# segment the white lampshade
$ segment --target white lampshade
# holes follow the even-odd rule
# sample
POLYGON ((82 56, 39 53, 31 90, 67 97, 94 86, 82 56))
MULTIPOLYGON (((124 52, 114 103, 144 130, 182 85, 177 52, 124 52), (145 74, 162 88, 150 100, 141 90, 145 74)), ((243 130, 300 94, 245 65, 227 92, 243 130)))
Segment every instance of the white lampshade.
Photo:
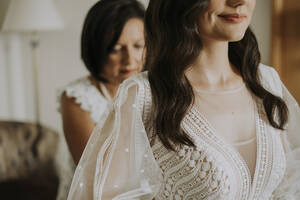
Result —
POLYGON ((6 31, 29 32, 35 32, 55 30, 62 29, 63 27, 63 23, 55 6, 52 0, 11 0, 8 9, 5 19, 3 24, 2 31, 6 31))

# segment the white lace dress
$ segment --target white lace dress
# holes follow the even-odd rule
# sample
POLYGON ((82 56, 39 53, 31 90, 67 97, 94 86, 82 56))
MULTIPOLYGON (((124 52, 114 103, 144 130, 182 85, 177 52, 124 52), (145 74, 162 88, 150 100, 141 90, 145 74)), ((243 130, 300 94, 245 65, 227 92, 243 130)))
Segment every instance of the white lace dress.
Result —
MULTIPOLYGON (((95 124, 99 121, 101 116, 106 109, 110 101, 99 92, 97 88, 93 85, 88 77, 84 77, 79 79, 72 82, 58 92, 58 104, 60 105, 61 96, 65 92, 66 96, 70 98, 74 98, 76 103, 80 105, 81 109, 90 113, 91 118, 95 124)), ((58 192, 57 200, 66 200, 75 170, 75 165, 69 152, 66 144, 64 139, 60 146, 60 154, 68 154, 60 157, 60 159, 64 161, 61 165, 60 174, 60 179, 61 181, 58 192)), ((58 110, 60 111, 60 106, 59 106, 58 110)))
POLYGON ((259 69, 264 87, 274 94, 283 98, 289 107, 290 113, 289 127, 284 131, 276 130, 269 124, 260 100, 255 99, 256 110, 255 115, 257 151, 256 156, 256 163, 252 180, 247 164, 239 152, 233 146, 217 135, 214 129, 205 117, 194 106, 183 119, 182 127, 195 143, 196 147, 190 147, 182 145, 176 147, 176 152, 167 150, 157 138, 149 125, 149 121, 151 105, 151 92, 147 78, 147 73, 143 73, 127 80, 120 87, 117 98, 112 106, 105 113, 95 129, 90 139, 76 170, 68 198, 70 200, 88 199, 99 200, 106 200, 111 199, 118 200, 125 199, 162 200, 166 199, 185 200, 215 199, 222 200, 265 200, 270 199, 293 200, 300 199, 300 134, 299 130, 300 114, 299 106, 282 84, 275 70, 262 64, 259 69))

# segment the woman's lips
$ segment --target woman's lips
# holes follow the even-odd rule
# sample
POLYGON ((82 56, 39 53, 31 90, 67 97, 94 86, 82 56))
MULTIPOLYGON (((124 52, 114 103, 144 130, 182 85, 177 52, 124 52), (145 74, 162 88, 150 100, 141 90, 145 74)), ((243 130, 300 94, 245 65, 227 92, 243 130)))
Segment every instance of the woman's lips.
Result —
POLYGON ((247 16, 243 14, 222 14, 218 16, 220 17, 226 21, 232 23, 240 23, 244 21, 244 18, 245 20, 247 16))
POLYGON ((128 74, 133 73, 137 71, 136 69, 126 69, 119 71, 123 74, 128 74))

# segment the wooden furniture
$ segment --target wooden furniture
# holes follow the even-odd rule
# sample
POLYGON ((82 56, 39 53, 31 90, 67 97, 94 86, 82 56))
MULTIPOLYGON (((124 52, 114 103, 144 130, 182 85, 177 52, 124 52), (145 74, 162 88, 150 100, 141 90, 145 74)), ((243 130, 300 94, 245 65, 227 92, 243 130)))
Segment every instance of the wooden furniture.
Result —
POLYGON ((272 18, 271 55, 271 65, 275 67, 279 73, 284 83, 289 90, 300 104, 300 0, 272 0, 272 18))
POLYGON ((26 200, 55 200, 59 182, 55 161, 57 147, 59 138, 56 132, 48 128, 39 126, 35 124, 10 121, 0 121, 0 199, 19 200, 19 199, 26 200))

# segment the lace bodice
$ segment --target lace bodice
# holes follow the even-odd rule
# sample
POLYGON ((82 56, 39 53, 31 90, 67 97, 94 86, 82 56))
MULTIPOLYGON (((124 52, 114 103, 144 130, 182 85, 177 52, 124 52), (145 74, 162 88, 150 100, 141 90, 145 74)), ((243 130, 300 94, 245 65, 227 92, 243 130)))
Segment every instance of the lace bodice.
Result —
MULTIPOLYGON (((289 128, 287 133, 274 128, 269 124, 261 101, 255 98, 256 109, 255 118, 257 149, 255 170, 253 179, 251 178, 250 171, 244 159, 235 147, 217 134, 209 122, 196 107, 191 108, 184 118, 182 125, 183 130, 194 140, 195 147, 180 145, 176 146, 176 152, 166 149, 153 130, 149 121, 151 113, 151 92, 146 73, 141 73, 122 84, 115 102, 103 119, 101 124, 98 124, 91 137, 76 171, 68 199, 86 199, 103 200, 110 199, 119 200, 124 199, 163 200, 168 199, 199 200, 204 199, 229 200, 236 199, 241 200, 292 199, 300 196, 299 181, 299 171, 300 165, 299 158, 294 156, 299 150, 299 136, 295 136, 299 131, 295 128, 293 132, 289 128), (294 141, 289 141, 290 137, 294 137, 294 141)), ((275 71, 268 67, 261 65, 260 72, 264 86, 276 95, 286 98, 283 93, 281 83, 277 76, 275 71)), ((290 96, 291 101, 287 100, 290 110, 295 111, 295 119, 300 120, 299 107, 290 96)), ((296 123, 292 123, 294 128, 296 123)))
POLYGON ((65 92, 68 97, 73 98, 74 98, 76 103, 78 103, 83 110, 89 112, 92 120, 96 124, 105 110, 109 103, 109 101, 99 92, 97 88, 93 85, 88 77, 84 77, 70 83, 60 91, 58 96, 58 100, 60 103, 60 98, 62 93, 65 92))
MULTIPOLYGON (((164 181, 157 196, 155 198, 156 200, 171 199, 179 200, 208 199, 226 199, 230 200, 235 199, 239 199, 243 200, 250 199, 267 199, 271 197, 272 193, 280 182, 283 176, 285 169, 285 157, 280 139, 280 135, 279 131, 272 133, 267 130, 267 119, 265 115, 260 101, 256 100, 257 107, 255 116, 257 135, 257 160, 255 171, 254 180, 252 180, 249 169, 244 159, 235 148, 217 135, 214 129, 205 117, 195 107, 190 110, 184 120, 182 126, 184 130, 193 140, 197 147, 179 146, 176 152, 167 150, 159 139, 155 137, 152 148, 154 156, 162 171, 164 181)), ((146 86, 146 98, 152 98, 149 86, 146 86)), ((146 120, 150 116, 144 116, 146 120)), ((151 136, 156 135, 151 132, 151 136)), ((147 102, 152 101, 148 99, 147 102)), ((149 106, 149 104, 144 105, 149 106)))
POLYGON ((193 108, 185 119, 183 125, 185 130, 193 140, 197 146, 194 148, 184 146, 179 148, 177 152, 168 151, 158 139, 152 147, 154 155, 162 171, 164 179, 164 183, 156 199, 253 199, 266 199, 271 196, 272 192, 277 186, 283 176, 285 167, 285 159, 280 138, 280 134, 275 135, 271 134, 266 131, 266 125, 260 113, 257 113, 258 141, 257 165, 256 166, 254 180, 252 180, 247 166, 245 162, 238 152, 230 145, 216 136, 206 120, 193 108))

